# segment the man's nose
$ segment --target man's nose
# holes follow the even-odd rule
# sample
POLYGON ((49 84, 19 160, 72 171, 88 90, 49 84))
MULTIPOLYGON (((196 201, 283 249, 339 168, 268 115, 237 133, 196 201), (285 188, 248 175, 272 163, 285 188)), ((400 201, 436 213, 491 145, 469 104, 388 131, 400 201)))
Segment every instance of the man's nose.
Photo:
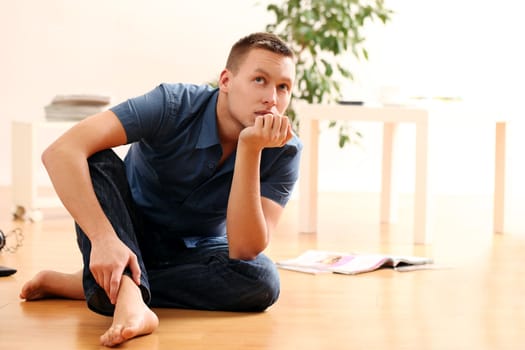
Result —
POLYGON ((277 93, 276 88, 269 88, 266 92, 264 98, 264 104, 268 104, 268 105, 272 106, 276 105, 277 99, 277 93))

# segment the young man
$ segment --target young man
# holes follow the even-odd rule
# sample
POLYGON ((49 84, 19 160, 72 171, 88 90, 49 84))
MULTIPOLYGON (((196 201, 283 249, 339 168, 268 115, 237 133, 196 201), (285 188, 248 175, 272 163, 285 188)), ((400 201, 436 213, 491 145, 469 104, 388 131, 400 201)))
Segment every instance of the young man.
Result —
POLYGON ((262 311, 274 303, 279 295, 279 276, 274 264, 263 253, 297 179, 301 144, 292 131, 290 122, 284 113, 290 101, 295 72, 292 51, 276 36, 266 33, 255 33, 239 40, 232 48, 225 68, 220 75, 218 88, 185 84, 162 84, 147 94, 124 102, 105 112, 86 118, 55 141, 44 153, 42 158, 58 195, 75 220, 79 246, 83 256, 84 269, 75 274, 65 274, 53 271, 42 271, 23 286, 20 297, 29 301, 48 297, 85 298, 89 308, 99 313, 113 316, 112 326, 101 336, 101 344, 115 346, 137 336, 152 333, 158 327, 158 318, 149 307, 171 307, 239 311, 262 311), (132 144, 123 163, 110 148, 123 144, 132 144))

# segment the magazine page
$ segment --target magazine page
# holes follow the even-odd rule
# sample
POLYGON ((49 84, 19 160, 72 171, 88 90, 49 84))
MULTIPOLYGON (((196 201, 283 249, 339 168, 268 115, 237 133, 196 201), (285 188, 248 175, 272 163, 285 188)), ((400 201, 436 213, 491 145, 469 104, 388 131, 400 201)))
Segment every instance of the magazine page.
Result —
POLYGON ((281 261, 277 263, 278 267, 303 272, 315 273, 328 272, 333 272, 349 274, 353 274, 375 270, 384 264, 388 257, 377 254, 354 254, 338 252, 312 250, 308 250, 297 258, 281 261))
POLYGON ((312 250, 308 250, 296 258, 280 261, 276 263, 279 268, 311 273, 333 272, 333 269, 346 263, 352 259, 352 255, 346 253, 312 250))
POLYGON ((352 259, 341 265, 333 268, 335 269, 331 270, 336 273, 347 274, 356 274, 373 271, 378 269, 386 265, 390 259, 389 257, 384 255, 378 254, 355 254, 352 259))
POLYGON ((412 256, 398 256, 381 254, 353 253, 348 253, 313 250, 309 250, 295 258, 280 261, 276 263, 279 268, 315 274, 326 272, 330 272, 344 274, 356 274, 373 271, 383 267, 391 267, 399 271, 404 271, 415 270, 417 265, 421 269, 434 262, 431 258, 412 256), (411 265, 412 269, 404 268, 411 265))
POLYGON ((391 256, 392 264, 393 267, 395 267, 407 265, 416 265, 431 264, 433 263, 433 259, 425 257, 413 256, 391 256))
POLYGON ((427 266, 434 262, 431 258, 415 256, 395 256, 380 254, 368 254, 362 253, 360 254, 356 254, 350 262, 334 269, 332 272, 348 274, 354 274, 372 271, 384 267, 391 267, 398 271, 410 271, 424 269, 423 265, 427 266))

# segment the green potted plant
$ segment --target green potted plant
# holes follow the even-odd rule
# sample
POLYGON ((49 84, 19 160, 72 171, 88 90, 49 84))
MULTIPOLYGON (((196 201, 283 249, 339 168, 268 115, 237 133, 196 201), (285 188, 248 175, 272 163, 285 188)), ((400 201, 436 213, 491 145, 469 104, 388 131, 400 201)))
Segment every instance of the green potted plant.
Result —
MULTIPOLYGON (((383 24, 390 20, 392 12, 384 6, 384 0, 289 0, 272 2, 267 5, 266 9, 275 16, 275 21, 266 26, 266 30, 280 36, 292 47, 296 56, 297 82, 293 97, 311 103, 324 103, 338 101, 341 96, 341 79, 353 80, 353 76, 351 70, 344 61, 345 55, 350 53, 358 59, 368 59, 368 52, 364 44, 363 28, 369 21, 380 20, 383 24)), ((330 127, 339 126, 339 146, 343 147, 361 136, 359 132, 351 129, 346 123, 336 122, 330 122, 330 127)), ((299 122, 291 104, 288 113, 297 127, 299 122)))

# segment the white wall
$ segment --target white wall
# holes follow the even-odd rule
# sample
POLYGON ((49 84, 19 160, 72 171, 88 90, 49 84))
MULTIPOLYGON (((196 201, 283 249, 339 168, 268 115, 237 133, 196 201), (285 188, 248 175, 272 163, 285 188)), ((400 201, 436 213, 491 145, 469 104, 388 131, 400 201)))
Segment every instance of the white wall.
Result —
MULTIPOLYGON (((254 31, 262 30, 270 18, 259 0, 194 1, 164 0, 46 0, 0 1, 0 185, 10 185, 11 140, 10 127, 11 120, 31 120, 43 118, 43 107, 57 94, 84 93, 110 94, 114 103, 147 91, 162 81, 206 82, 214 79, 222 68, 231 44, 241 36, 254 31)), ((348 95, 359 91, 362 96, 372 99, 377 96, 380 87, 395 85, 408 95, 460 95, 470 101, 512 102, 523 79, 523 53, 518 50, 517 34, 525 28, 519 22, 517 5, 510 0, 503 0, 497 3, 482 1, 427 0, 419 1, 387 0, 387 5, 397 10, 394 20, 385 27, 378 25, 369 28, 368 47, 371 57, 367 64, 354 62, 356 82, 347 86, 348 95)), ((481 125, 474 128, 466 124, 454 128, 445 123, 437 123, 434 132, 431 167, 437 192, 460 193, 488 193, 492 184, 492 130, 481 125)), ((374 125, 359 124, 354 126, 366 135, 361 146, 338 151, 332 130, 322 135, 320 190, 378 191, 379 146, 380 128, 374 125), (345 157, 347 162, 333 161, 345 157)), ((408 155, 402 159, 405 171, 400 178, 400 189, 411 191, 411 158, 413 129, 406 127, 399 131, 405 136, 400 146, 408 155)), ((513 149, 521 148, 519 132, 512 142, 517 144, 513 149)), ((517 168, 512 174, 521 174, 517 168)))
POLYGON ((10 167, 10 120, 32 120, 45 117, 43 108, 57 94, 88 93, 109 94, 115 103, 132 96, 146 92, 161 82, 178 81, 202 83, 216 79, 223 66, 229 49, 235 40, 251 32, 262 30, 268 21, 268 15, 262 6, 256 6, 255 1, 237 0, 213 1, 147 0, 84 0, 78 1, 56 0, 26 0, 8 1, 0 0, 0 185, 10 184, 10 167))
MULTIPOLYGON (((521 151, 525 146, 522 135, 525 128, 525 113, 522 109, 522 87, 525 81, 525 52, 519 38, 525 29, 517 3, 510 0, 503 0, 496 3, 484 0, 426 0, 422 1, 386 0, 396 13, 393 20, 386 27, 376 26, 370 28, 367 41, 371 59, 366 63, 353 63, 358 67, 355 81, 347 85, 347 95, 356 94, 370 100, 378 97, 381 87, 396 86, 400 91, 401 97, 420 96, 433 97, 446 96, 460 96, 467 105, 484 110, 491 110, 516 118, 508 129, 508 191, 513 195, 522 195, 525 191, 522 180, 525 170, 521 164, 521 151)), ((494 136, 493 124, 483 122, 483 116, 475 114, 457 114, 450 108, 439 106, 432 114, 430 153, 431 190, 435 193, 458 194, 490 194, 493 188, 494 136)), ((378 125, 360 124, 353 125, 365 135, 361 145, 342 150, 333 145, 334 131, 323 132, 321 139, 320 190, 378 191, 380 182, 380 146, 381 129, 378 125)), ((400 129, 401 171, 398 185, 401 191, 410 192, 413 187, 413 145, 414 129, 408 126, 400 129)), ((432 101, 425 106, 439 105, 432 101)))

